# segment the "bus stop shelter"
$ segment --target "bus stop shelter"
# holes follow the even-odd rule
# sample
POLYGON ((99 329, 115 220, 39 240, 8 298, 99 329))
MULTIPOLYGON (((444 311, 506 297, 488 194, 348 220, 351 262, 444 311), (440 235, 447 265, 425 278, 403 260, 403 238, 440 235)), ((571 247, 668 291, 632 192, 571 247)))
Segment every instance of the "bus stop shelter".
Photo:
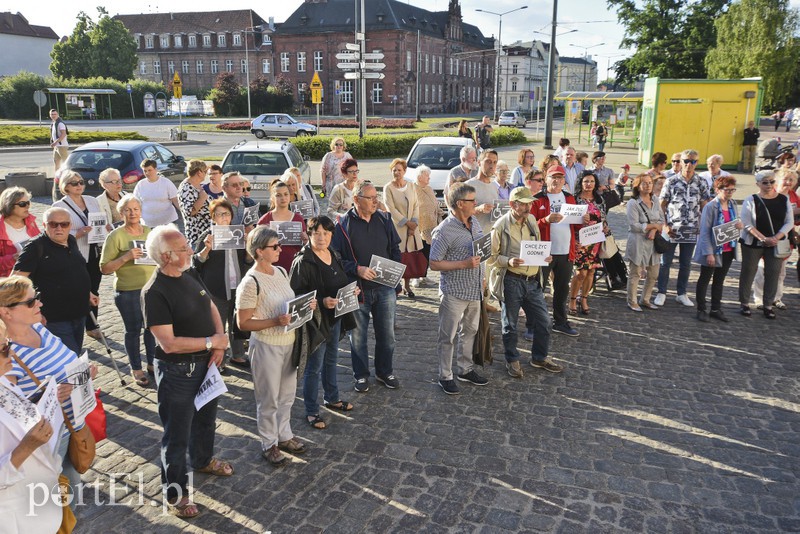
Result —
POLYGON ((64 119, 113 119, 111 105, 111 95, 117 95, 113 89, 85 88, 46 88, 45 91, 48 95, 48 102, 51 109, 56 109, 64 119), (102 95, 107 97, 107 105, 103 105, 102 95))
POLYGON ((609 131, 607 143, 611 147, 616 142, 632 143, 634 149, 638 144, 640 124, 639 120, 643 99, 644 92, 617 92, 597 91, 593 92, 571 91, 557 93, 554 100, 565 102, 565 115, 563 137, 573 140, 576 136, 579 144, 585 131, 587 144, 590 140, 590 121, 606 121, 609 131))

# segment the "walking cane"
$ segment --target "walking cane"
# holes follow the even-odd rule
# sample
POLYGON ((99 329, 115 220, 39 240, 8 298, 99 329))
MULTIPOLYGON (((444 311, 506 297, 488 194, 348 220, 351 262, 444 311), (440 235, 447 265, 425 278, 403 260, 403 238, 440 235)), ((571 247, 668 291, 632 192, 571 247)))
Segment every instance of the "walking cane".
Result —
POLYGON ((92 320, 97 326, 98 332, 99 330, 101 340, 105 347, 108 355, 113 365, 119 376, 120 381, 122 386, 127 385, 125 381, 124 376, 120 371, 118 367, 117 363, 112 354, 110 346, 101 328, 100 327, 95 315, 94 312, 90 312, 90 316, 92 320))

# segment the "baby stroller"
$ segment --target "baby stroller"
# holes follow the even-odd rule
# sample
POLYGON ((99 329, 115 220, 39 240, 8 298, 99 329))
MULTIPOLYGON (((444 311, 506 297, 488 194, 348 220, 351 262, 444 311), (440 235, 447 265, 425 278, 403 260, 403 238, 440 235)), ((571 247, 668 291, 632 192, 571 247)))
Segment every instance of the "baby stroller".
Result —
POLYGON ((755 172, 766 170, 774 170, 777 166, 777 159, 783 154, 792 151, 792 145, 781 147, 780 140, 774 139, 765 139, 758 144, 756 153, 755 172))

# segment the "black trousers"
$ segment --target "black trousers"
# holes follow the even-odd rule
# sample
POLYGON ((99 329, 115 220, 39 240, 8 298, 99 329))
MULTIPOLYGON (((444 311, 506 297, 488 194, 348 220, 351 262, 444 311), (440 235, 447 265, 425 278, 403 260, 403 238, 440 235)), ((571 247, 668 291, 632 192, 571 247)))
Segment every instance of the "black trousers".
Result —
POLYGON ((554 324, 560 326, 567 324, 567 303, 569 296, 570 283, 573 269, 573 262, 570 261, 568 253, 563 255, 552 255, 553 260, 548 267, 544 267, 543 273, 544 279, 549 279, 550 272, 553 271, 553 312, 554 324))
POLYGON ((722 252, 722 266, 718 267, 713 267, 706 265, 702 265, 700 275, 696 287, 696 293, 697 307, 698 311, 706 311, 706 296, 709 283, 713 278, 711 294, 711 310, 717 311, 721 310, 721 302, 725 279, 732 263, 735 253, 734 251, 722 252))
MULTIPOLYGON (((100 249, 98 245, 92 244, 89 251, 89 258, 87 262, 87 268, 90 278, 91 290, 95 295, 99 295, 99 288, 102 278, 102 274, 99 267, 100 249)), ((86 318, 86 330, 90 331, 99 327, 98 323, 91 319, 92 312, 97 319, 98 315, 98 307, 94 306, 90 306, 90 312, 86 318)))

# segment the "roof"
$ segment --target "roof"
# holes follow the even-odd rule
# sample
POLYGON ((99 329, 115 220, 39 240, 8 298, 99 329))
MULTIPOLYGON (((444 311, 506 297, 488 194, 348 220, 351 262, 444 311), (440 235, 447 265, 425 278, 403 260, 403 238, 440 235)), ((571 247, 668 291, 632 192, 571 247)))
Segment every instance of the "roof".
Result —
POLYGON ((106 150, 110 149, 123 150, 132 150, 140 146, 158 144, 151 141, 133 140, 111 140, 107 141, 97 141, 84 144, 74 150, 106 150))
POLYGON ((30 24, 21 13, 12 14, 11 12, 2 12, 0 15, 0 34, 6 34, 58 40, 59 36, 49 27, 30 24))
POLYGON ((602 100, 625 101, 639 102, 643 100, 643 92, 639 91, 633 92, 579 92, 567 91, 558 93, 555 97, 555 100, 602 100))
POLYGON ((560 63, 567 63, 583 65, 585 64, 587 65, 594 66, 598 64, 595 61, 581 57, 566 57, 562 56, 558 59, 560 63))
POLYGON ((75 94, 98 95, 113 95, 117 94, 115 90, 111 89, 80 88, 46 88, 45 90, 50 93, 55 94, 75 94))
MULTIPOLYGON (((387 31, 396 30, 414 32, 418 30, 423 34, 434 36, 442 39, 446 39, 446 30, 450 15, 448 11, 434 12, 396 0, 371 0, 365 4, 366 31, 387 31)), ((316 33, 354 32, 354 17, 353 0, 327 0, 326 2, 312 3, 305 2, 279 27, 279 33, 290 35, 316 33)), ((462 22, 463 42, 481 48, 493 48, 494 38, 485 37, 477 26, 462 22)))
POLYGON ((170 34, 216 32, 228 32, 236 30, 242 30, 258 25, 266 24, 265 20, 252 10, 231 10, 227 11, 221 11, 170 13, 158 13, 115 15, 113 18, 122 22, 127 29, 133 34, 170 34))

